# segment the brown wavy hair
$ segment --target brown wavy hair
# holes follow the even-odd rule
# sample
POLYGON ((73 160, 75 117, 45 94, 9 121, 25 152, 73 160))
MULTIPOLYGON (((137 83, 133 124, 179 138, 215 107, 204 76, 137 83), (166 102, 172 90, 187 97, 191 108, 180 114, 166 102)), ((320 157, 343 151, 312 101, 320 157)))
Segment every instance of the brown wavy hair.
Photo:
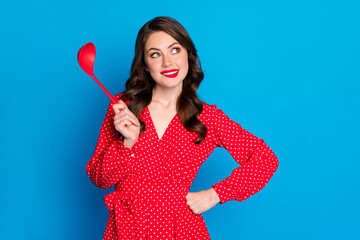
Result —
POLYGON ((196 92, 200 84, 204 77, 199 58, 195 46, 185 28, 177 21, 169 17, 157 17, 147 22, 140 30, 136 38, 135 51, 135 55, 132 64, 130 77, 126 83, 126 90, 121 97, 127 100, 129 109, 139 120, 141 124, 140 135, 145 131, 146 126, 140 119, 140 112, 149 105, 152 99, 152 90, 156 83, 145 69, 146 65, 144 58, 145 44, 151 34, 155 32, 162 31, 172 36, 182 46, 187 50, 189 68, 188 73, 183 82, 182 90, 177 100, 176 107, 180 120, 185 128, 189 131, 198 133, 198 137, 194 141, 195 144, 200 144, 205 138, 207 131, 206 127, 198 118, 203 109, 203 105, 196 92))

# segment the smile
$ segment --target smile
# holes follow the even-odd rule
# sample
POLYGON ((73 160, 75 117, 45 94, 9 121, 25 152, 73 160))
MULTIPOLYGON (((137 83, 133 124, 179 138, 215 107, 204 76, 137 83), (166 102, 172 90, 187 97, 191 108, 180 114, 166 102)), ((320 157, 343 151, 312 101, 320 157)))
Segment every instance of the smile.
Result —
POLYGON ((173 69, 169 70, 163 71, 160 73, 166 77, 170 78, 174 78, 178 75, 179 71, 179 69, 173 69))

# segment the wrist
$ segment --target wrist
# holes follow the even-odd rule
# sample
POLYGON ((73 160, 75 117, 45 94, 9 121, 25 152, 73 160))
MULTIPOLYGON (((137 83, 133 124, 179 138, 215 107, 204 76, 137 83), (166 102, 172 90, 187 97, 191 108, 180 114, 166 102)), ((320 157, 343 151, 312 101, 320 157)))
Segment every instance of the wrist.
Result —
POLYGON ((128 138, 124 138, 123 144, 128 148, 132 148, 134 145, 136 141, 137 140, 132 140, 128 138))
POLYGON ((220 201, 220 199, 217 193, 213 187, 211 188, 210 188, 212 200, 217 203, 221 202, 220 201))

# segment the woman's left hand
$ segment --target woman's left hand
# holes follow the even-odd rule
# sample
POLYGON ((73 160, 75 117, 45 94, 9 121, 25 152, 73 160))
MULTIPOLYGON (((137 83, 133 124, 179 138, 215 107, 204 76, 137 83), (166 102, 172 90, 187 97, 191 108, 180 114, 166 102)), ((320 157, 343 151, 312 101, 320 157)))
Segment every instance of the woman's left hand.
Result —
POLYGON ((186 196, 187 205, 188 205, 194 214, 200 214, 206 211, 207 211, 216 205, 220 200, 214 188, 210 188, 210 189, 197 192, 189 192, 186 196))

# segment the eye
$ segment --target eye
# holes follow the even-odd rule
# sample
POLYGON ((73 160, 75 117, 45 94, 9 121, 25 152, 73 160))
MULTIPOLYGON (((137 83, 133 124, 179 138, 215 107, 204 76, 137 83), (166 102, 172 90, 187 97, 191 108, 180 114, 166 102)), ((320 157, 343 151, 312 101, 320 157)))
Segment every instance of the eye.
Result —
POLYGON ((172 53, 179 53, 180 52, 180 48, 173 48, 172 51, 172 53))
POLYGON ((159 53, 155 52, 150 55, 152 58, 156 58, 159 57, 159 53))

